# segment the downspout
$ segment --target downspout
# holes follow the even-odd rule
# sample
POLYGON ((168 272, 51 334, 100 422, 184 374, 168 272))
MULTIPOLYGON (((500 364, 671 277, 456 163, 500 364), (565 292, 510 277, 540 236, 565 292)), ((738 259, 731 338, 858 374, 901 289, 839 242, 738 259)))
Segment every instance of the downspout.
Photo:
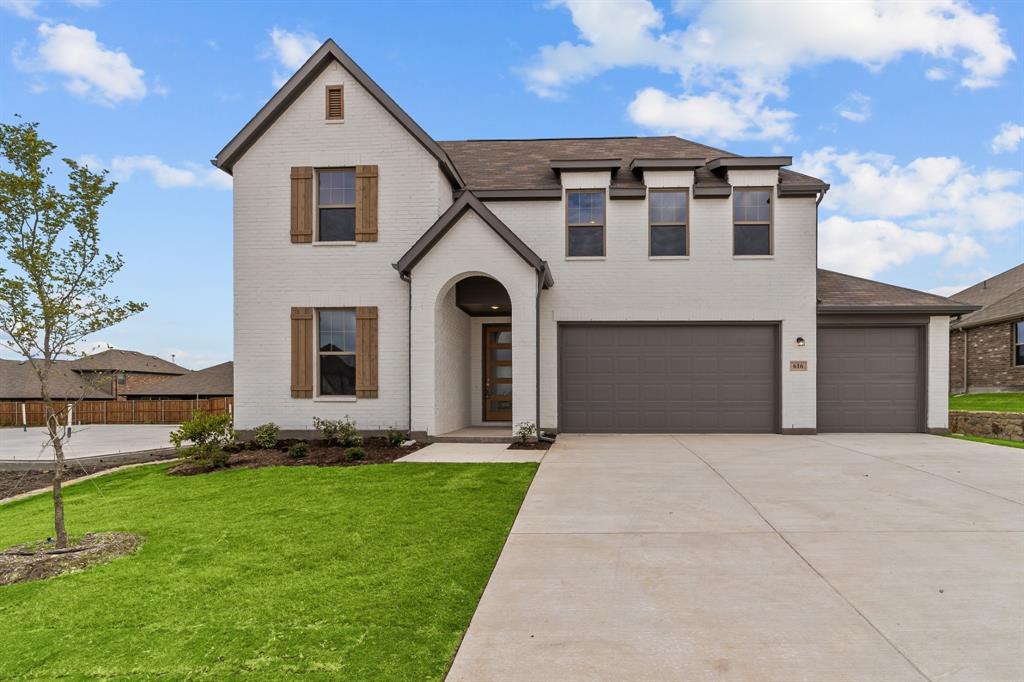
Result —
POLYGON ((408 384, 408 404, 407 406, 409 437, 411 437, 413 424, 412 423, 412 354, 411 350, 412 346, 412 294, 411 275, 400 273, 400 278, 404 281, 408 283, 408 319, 407 358, 408 374, 407 378, 408 384))
POLYGON ((536 364, 535 379, 535 387, 536 393, 535 397, 536 417, 537 435, 538 441, 550 442, 554 442, 554 439, 544 435, 541 430, 540 421, 541 410, 540 408, 541 380, 540 339, 540 298, 545 278, 545 273, 543 269, 538 272, 538 278, 535 307, 535 360, 536 364))

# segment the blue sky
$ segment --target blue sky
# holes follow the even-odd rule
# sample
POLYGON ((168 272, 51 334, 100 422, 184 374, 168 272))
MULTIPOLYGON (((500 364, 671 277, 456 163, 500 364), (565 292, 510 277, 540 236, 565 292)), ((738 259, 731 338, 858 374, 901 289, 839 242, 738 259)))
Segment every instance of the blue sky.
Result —
POLYGON ((109 168, 121 182, 101 220, 105 249, 123 252, 127 263, 115 286, 116 293, 149 303, 146 313, 98 335, 92 342, 154 353, 196 368, 231 358, 231 182, 208 162, 321 40, 331 36, 436 139, 676 134, 744 154, 788 154, 796 168, 825 178, 834 186, 822 205, 819 258, 821 265, 914 288, 949 293, 1024 261, 1024 3, 923 2, 875 6, 873 2, 818 3, 568 2, 540 3, 126 3, 103 0, 63 2, 0 0, 0 117, 39 121, 43 135, 59 145, 59 154, 109 168))

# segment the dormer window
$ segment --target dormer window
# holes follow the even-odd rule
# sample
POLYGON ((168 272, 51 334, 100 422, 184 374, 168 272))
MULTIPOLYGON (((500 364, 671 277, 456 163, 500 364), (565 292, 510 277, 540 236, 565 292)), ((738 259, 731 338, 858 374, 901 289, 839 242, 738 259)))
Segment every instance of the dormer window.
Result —
POLYGON ((566 192, 567 206, 567 237, 566 256, 571 257, 603 257, 605 253, 605 190, 570 190, 566 192))
POLYGON ((330 85, 326 87, 326 120, 331 121, 342 121, 344 118, 344 108, 343 85, 330 85))
POLYGON ((767 256, 772 254, 772 220, 770 199, 772 193, 769 188, 735 188, 733 194, 734 232, 734 256, 767 256))

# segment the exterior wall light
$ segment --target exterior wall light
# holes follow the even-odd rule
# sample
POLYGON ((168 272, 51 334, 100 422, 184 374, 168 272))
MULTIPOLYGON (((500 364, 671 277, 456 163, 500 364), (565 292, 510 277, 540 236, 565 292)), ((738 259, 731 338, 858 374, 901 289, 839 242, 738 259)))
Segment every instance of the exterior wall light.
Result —
POLYGON ((797 337, 796 340, 796 345, 799 347, 804 347, 806 343, 804 338, 802 337, 797 337))

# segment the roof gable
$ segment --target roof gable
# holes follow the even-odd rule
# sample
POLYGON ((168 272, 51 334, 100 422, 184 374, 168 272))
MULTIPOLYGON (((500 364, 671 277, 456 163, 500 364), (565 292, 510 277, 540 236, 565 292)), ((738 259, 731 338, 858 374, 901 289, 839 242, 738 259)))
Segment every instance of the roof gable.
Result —
POLYGON ((471 210, 525 261, 543 276, 543 287, 548 288, 553 285, 553 280, 548 264, 531 249, 506 225, 471 192, 465 191, 412 246, 399 260, 394 266, 402 276, 408 276, 417 263, 433 248, 467 211, 471 210))
POLYGON ((164 380, 154 384, 144 385, 126 392, 128 395, 143 396, 186 396, 193 397, 197 395, 216 396, 228 396, 233 395, 233 361, 223 363, 164 380))
POLYGON ((456 168, 443 149, 357 64, 331 39, 327 39, 302 66, 211 161, 213 165, 230 174, 236 162, 255 141, 273 124, 288 107, 333 60, 339 62, 363 88, 387 110, 437 161, 453 188, 461 188, 464 184, 456 168))
POLYGON ((1024 263, 950 296, 956 300, 981 306, 980 310, 965 316, 953 326, 960 328, 968 328, 1024 316, 1024 263))

